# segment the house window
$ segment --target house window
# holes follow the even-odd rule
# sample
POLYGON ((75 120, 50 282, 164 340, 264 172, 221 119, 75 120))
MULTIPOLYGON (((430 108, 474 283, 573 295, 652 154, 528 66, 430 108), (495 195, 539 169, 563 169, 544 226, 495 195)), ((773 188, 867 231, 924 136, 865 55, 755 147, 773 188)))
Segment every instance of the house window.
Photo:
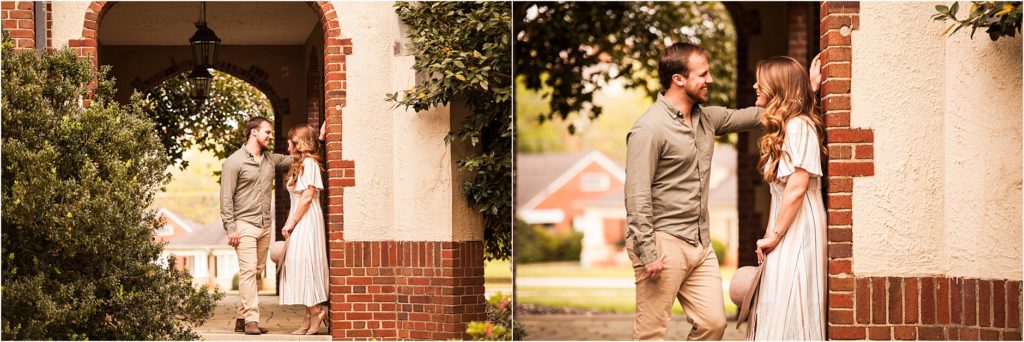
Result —
POLYGON ((609 176, 603 173, 585 173, 581 175, 581 191, 586 192, 603 192, 608 190, 611 184, 609 176))
POLYGON ((170 225, 165 225, 160 228, 156 230, 156 235, 159 236, 168 236, 173 235, 173 227, 170 225))

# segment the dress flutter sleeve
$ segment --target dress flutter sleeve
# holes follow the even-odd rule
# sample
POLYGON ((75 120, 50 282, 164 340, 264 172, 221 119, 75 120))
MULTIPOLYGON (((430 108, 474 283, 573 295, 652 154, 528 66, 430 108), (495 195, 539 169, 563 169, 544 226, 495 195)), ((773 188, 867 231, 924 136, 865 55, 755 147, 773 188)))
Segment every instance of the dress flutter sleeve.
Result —
POLYGON ((303 174, 296 179, 295 190, 300 191, 307 189, 311 185, 319 189, 323 190, 324 188, 321 175, 320 168, 317 162, 310 158, 306 158, 303 162, 303 174))
POLYGON ((788 155, 783 157, 782 162, 778 163, 777 178, 783 181, 787 177, 795 172, 797 167, 803 169, 813 176, 821 177, 823 175, 821 165, 820 143, 816 131, 812 125, 802 118, 793 118, 787 124, 786 133, 783 146, 788 155))

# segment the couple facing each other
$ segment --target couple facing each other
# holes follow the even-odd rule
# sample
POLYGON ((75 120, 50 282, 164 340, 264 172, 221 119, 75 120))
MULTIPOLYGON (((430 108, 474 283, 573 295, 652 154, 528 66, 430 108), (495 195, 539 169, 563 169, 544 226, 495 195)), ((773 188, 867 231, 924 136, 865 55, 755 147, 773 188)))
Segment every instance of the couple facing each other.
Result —
POLYGON ((270 214, 273 186, 276 171, 287 172, 285 180, 291 203, 288 218, 283 228, 287 252, 282 260, 275 260, 280 270, 280 305, 305 305, 306 314, 301 326, 291 334, 316 334, 322 322, 327 322, 327 307, 320 304, 328 300, 328 266, 326 258, 324 221, 319 194, 324 188, 321 176, 322 162, 319 156, 319 143, 323 138, 312 125, 300 125, 288 130, 288 155, 275 154, 268 151, 273 135, 273 126, 267 118, 256 117, 246 123, 247 142, 224 161, 221 177, 221 215, 230 245, 235 248, 239 263, 239 292, 241 304, 237 312, 235 331, 251 335, 267 333, 266 329, 259 327, 259 308, 257 279, 264 272, 273 228, 270 214))
POLYGON ((773 57, 759 63, 753 89, 757 94, 756 106, 738 110, 701 105, 708 100, 708 89, 712 81, 707 52, 694 44, 678 43, 664 49, 659 59, 658 75, 663 90, 655 102, 637 121, 628 133, 625 193, 628 225, 626 247, 636 276, 636 309, 633 338, 639 340, 665 338, 673 304, 678 297, 693 327, 687 338, 694 340, 721 340, 726 326, 723 294, 717 257, 711 246, 708 207, 710 171, 715 136, 734 132, 763 130, 758 167, 771 190, 771 213, 764 238, 757 241, 757 256, 763 268, 746 338, 762 340, 824 340, 825 316, 825 211, 820 190, 822 180, 821 155, 826 153, 823 142, 824 127, 817 114, 815 93, 821 82, 817 56, 807 72, 797 60, 787 57, 773 57))

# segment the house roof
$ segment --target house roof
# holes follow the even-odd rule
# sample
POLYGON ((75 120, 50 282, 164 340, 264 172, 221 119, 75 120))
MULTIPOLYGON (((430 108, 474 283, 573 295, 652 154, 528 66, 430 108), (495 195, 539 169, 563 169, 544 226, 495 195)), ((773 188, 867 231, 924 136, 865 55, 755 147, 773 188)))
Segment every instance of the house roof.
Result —
POLYGON ((192 224, 192 232, 188 234, 171 241, 168 245, 175 246, 198 246, 221 245, 226 245, 228 241, 226 232, 224 231, 222 222, 218 220, 209 224, 203 225, 190 221, 187 222, 192 224))
MULTIPOLYGON (((625 172, 622 167, 606 158, 600 152, 594 151, 589 153, 570 153, 518 154, 516 161, 517 176, 516 181, 516 208, 521 209, 532 199, 538 196, 561 177, 575 167, 582 167, 581 162, 586 163, 585 158, 603 159, 602 164, 609 168, 614 168, 613 172, 625 172)), ((710 203, 733 202, 737 201, 737 151, 732 145, 724 144, 717 144, 713 159, 709 199, 710 203)), ((584 202, 601 205, 622 205, 624 201, 624 193, 616 192, 603 197, 584 202)))
POLYGON ((530 187, 522 191, 517 191, 516 200, 516 207, 522 210, 531 209, 538 204, 545 198, 559 189, 590 165, 595 164, 599 165, 620 182, 625 182, 625 172, 622 167, 596 150, 585 154, 581 157, 569 156, 575 161, 569 164, 571 160, 557 161, 546 158, 551 155, 541 155, 537 158, 529 158, 530 155, 519 155, 525 158, 521 161, 517 158, 518 167, 526 166, 528 170, 544 172, 543 182, 540 181, 541 177, 532 180, 532 175, 523 172, 527 170, 520 169, 518 178, 530 183, 530 187))
POLYGON ((166 208, 160 208, 159 213, 166 219, 168 224, 182 228, 185 232, 187 234, 192 232, 195 225, 195 223, 183 218, 166 208))
POLYGON ((219 220, 209 224, 203 225, 179 215, 166 208, 160 208, 158 212, 166 218, 169 225, 180 227, 184 231, 172 239, 167 239, 169 246, 196 246, 223 245, 227 245, 227 237, 222 224, 219 220))
POLYGON ((515 162, 516 175, 515 194, 515 207, 519 208, 542 191, 557 178, 584 157, 587 153, 552 153, 534 154, 518 153, 515 162))

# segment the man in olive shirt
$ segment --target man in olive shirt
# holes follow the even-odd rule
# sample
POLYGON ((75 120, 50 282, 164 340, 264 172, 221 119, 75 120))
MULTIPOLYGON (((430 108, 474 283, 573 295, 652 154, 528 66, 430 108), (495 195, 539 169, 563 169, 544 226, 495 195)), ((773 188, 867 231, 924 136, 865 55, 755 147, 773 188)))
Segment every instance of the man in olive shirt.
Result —
POLYGON ((715 136, 758 128, 762 110, 755 107, 739 110, 702 106, 708 99, 708 87, 713 82, 706 51, 698 46, 686 43, 677 43, 665 49, 660 57, 658 71, 663 90, 655 102, 637 121, 627 134, 627 153, 625 190, 628 228, 626 245, 636 276, 636 311, 633 338, 639 340, 664 339, 674 301, 678 297, 693 328, 687 338, 693 340, 721 340, 726 326, 720 271, 711 243, 707 205, 708 200, 710 172, 715 136))
POLYGON ((269 153, 269 145, 273 137, 273 128, 268 118, 258 117, 247 121, 246 126, 248 136, 245 145, 228 157, 224 162, 221 177, 221 214, 224 227, 228 234, 230 245, 235 248, 239 263, 239 292, 241 299, 241 304, 236 317, 236 332, 244 332, 248 335, 258 335, 268 331, 258 326, 259 316, 257 278, 265 268, 272 228, 270 212, 275 171, 287 171, 291 164, 291 158, 286 155, 269 153))

